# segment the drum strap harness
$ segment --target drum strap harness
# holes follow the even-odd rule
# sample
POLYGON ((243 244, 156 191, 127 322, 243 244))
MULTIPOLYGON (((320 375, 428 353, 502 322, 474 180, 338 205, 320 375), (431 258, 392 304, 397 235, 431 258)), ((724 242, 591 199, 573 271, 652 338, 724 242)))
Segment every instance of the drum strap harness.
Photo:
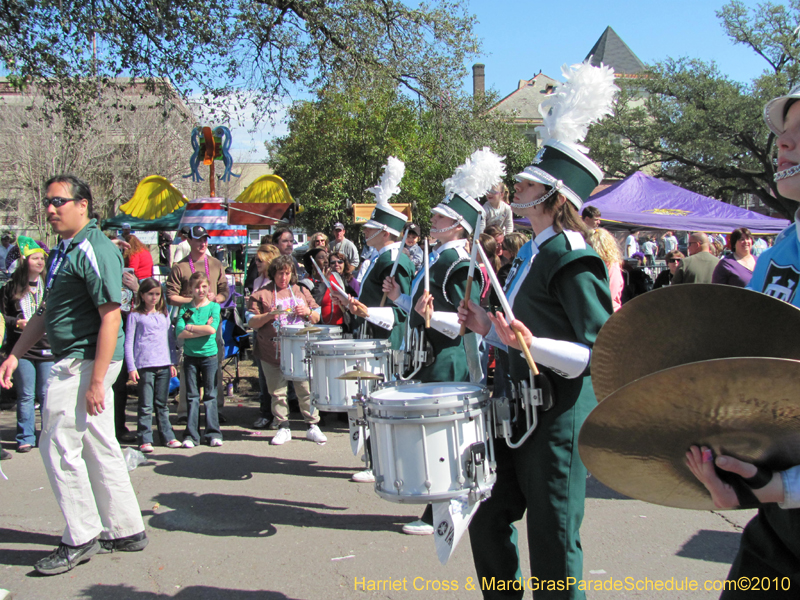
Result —
POLYGON ((549 411, 554 405, 554 401, 551 382, 544 371, 535 376, 531 375, 529 381, 514 382, 509 379, 512 398, 503 397, 495 398, 493 404, 495 431, 495 438, 504 438, 508 446, 513 449, 520 447, 534 431, 538 424, 538 410, 549 411))
POLYGON ((404 350, 399 350, 393 351, 393 364, 397 366, 399 379, 406 381, 412 378, 424 367, 427 367, 434 363, 435 358, 432 346, 429 341, 425 339, 424 329, 407 326, 404 346, 404 350))

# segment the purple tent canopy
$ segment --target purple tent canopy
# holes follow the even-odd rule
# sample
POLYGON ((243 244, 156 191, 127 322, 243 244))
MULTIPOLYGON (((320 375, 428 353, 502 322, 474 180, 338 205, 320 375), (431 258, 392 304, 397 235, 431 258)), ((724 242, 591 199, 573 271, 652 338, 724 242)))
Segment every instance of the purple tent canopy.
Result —
POLYGON ((777 234, 790 224, 789 220, 773 218, 709 198, 647 175, 641 172, 637 172, 591 197, 584 206, 593 206, 600 210, 603 221, 613 228, 636 229, 657 229, 687 231, 698 231, 727 234, 740 227, 747 227, 752 233, 767 234, 777 234))

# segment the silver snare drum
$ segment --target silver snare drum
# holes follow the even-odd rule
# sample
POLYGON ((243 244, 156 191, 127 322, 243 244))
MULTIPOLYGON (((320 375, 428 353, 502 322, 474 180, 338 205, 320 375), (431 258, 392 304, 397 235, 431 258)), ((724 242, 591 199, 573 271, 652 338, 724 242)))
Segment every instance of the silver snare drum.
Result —
MULTIPOLYGON (((312 400, 320 410, 335 412, 346 412, 353 403, 352 398, 359 392, 358 381, 353 380, 348 381, 336 379, 349 371, 356 369, 379 375, 389 376, 390 362, 390 342, 386 340, 371 339, 357 340, 347 340, 342 339, 312 342, 310 349, 310 355, 313 377, 310 382, 312 400)), ((365 392, 375 387, 375 381, 364 381, 365 392)))
POLYGON ((337 339, 342 337, 342 328, 338 326, 317 325, 307 326, 298 324, 281 326, 278 330, 278 336, 280 352, 280 366, 282 374, 288 380, 294 381, 309 380, 310 376, 309 365, 307 361, 307 346, 311 343, 324 340, 337 339), (302 334, 303 329, 323 329, 314 333, 302 334))
POLYGON ((445 501, 468 493, 473 501, 488 497, 496 478, 489 392, 484 386, 466 383, 406 383, 382 386, 370 393, 367 403, 366 416, 371 433, 373 453, 373 469, 376 477, 375 490, 385 500, 404 503, 425 503, 445 501))

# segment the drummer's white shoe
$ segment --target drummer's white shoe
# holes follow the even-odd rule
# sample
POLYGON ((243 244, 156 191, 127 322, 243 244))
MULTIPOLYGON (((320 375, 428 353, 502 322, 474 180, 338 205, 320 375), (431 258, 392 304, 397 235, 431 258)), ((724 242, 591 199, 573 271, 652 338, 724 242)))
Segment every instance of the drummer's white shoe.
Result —
POLYGON ((316 424, 311 424, 307 430, 306 435, 307 439, 321 445, 327 443, 327 438, 319 428, 316 424))
POLYGON ((435 532, 433 526, 428 524, 421 520, 418 520, 404 525, 402 528, 403 533, 411 535, 431 535, 435 532))
POLYGON ((371 483, 375 482, 375 477, 371 469, 368 469, 355 473, 351 476, 351 480, 355 482, 362 483, 371 483))
POLYGON ((278 429, 276 434, 272 437, 271 444, 274 445, 282 445, 287 442, 291 440, 291 430, 287 427, 283 427, 278 429))

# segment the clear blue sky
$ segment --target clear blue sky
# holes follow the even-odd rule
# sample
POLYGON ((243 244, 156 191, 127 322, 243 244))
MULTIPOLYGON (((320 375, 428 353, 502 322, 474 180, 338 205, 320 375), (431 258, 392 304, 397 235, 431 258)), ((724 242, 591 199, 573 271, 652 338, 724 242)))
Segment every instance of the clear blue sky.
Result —
MULTIPOLYGON (((493 88, 502 97, 512 92, 520 79, 529 79, 540 71, 561 80, 561 64, 581 62, 607 26, 611 26, 620 37, 645 64, 651 64, 669 57, 691 57, 716 62, 723 73, 735 80, 746 82, 760 74, 767 65, 765 61, 743 46, 733 44, 726 36, 715 13, 726 3, 722 0, 614 0, 608 1, 582 0, 539 2, 528 0, 470 0, 469 7, 479 20, 475 30, 482 41, 483 52, 477 61, 486 64, 486 89, 493 88)), ((471 71, 464 84, 464 90, 472 93, 471 71)), ((745 6, 756 7, 755 0, 744 0, 745 6)))
MULTIPOLYGON (((540 71, 561 80, 561 66, 582 61, 607 26, 611 26, 632 51, 647 65, 668 58, 690 57, 716 62, 724 75, 745 83, 760 74, 767 65, 765 61, 743 46, 733 44, 726 36, 715 13, 725 4, 724 0, 615 0, 600 2, 593 0, 543 1, 527 0, 469 0, 469 8, 477 17, 475 32, 482 41, 482 55, 467 64, 469 73, 463 80, 463 91, 472 93, 471 65, 475 62, 485 63, 486 89, 494 89, 502 98, 515 90, 520 79, 530 79, 540 71)), ((277 123, 274 127, 266 123, 254 136, 246 132, 247 127, 235 128, 234 144, 235 160, 259 161, 264 158, 263 140, 286 134, 286 123, 277 123)), ((756 0, 743 0, 746 6, 756 7, 756 0)))

